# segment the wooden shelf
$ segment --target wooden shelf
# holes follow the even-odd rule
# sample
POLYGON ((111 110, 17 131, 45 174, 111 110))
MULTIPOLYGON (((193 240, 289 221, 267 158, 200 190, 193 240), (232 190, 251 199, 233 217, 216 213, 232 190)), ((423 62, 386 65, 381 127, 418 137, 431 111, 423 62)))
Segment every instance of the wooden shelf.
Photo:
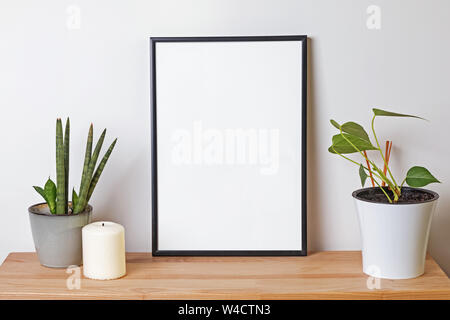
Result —
POLYGON ((380 279, 381 289, 367 289, 367 276, 361 272, 361 253, 348 251, 312 253, 306 257, 153 257, 148 253, 127 253, 127 275, 119 280, 101 281, 81 278, 81 289, 68 290, 66 280, 70 276, 65 269, 50 269, 40 265, 35 253, 11 253, 0 268, 0 299, 450 299, 450 280, 429 255, 426 261, 426 273, 418 278, 406 280, 390 280, 380 279))

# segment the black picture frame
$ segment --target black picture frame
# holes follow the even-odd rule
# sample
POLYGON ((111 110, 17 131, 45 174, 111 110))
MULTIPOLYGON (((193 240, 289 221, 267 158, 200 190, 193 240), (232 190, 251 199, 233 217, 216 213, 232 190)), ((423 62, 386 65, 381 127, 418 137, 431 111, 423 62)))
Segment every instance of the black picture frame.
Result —
POLYGON ((151 105, 151 169, 152 201, 152 255, 155 256, 307 256, 307 250, 307 156, 306 152, 307 148, 307 35, 286 35, 284 36, 222 36, 218 37, 214 36, 210 37, 150 37, 150 87, 151 95, 150 99, 151 105), (301 171, 302 175, 301 188, 301 197, 302 201, 301 208, 301 233, 302 241, 301 246, 302 250, 204 250, 162 250, 158 249, 158 171, 157 154, 158 150, 157 143, 157 101, 156 97, 157 93, 156 72, 156 44, 162 42, 224 42, 226 41, 298 41, 302 42, 302 59, 301 63, 302 67, 302 88, 301 86, 302 93, 301 112, 302 116, 301 125, 301 154, 302 164, 301 171))

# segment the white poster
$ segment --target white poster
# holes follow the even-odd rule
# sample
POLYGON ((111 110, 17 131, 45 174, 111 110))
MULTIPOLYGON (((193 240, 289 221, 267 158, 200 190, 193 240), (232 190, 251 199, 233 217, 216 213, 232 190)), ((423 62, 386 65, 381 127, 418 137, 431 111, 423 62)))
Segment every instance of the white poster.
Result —
POLYGON ((306 189, 305 165, 306 153, 306 119, 306 36, 289 36, 282 37, 151 38, 152 87, 153 215, 153 254, 158 255, 306 255, 306 189))

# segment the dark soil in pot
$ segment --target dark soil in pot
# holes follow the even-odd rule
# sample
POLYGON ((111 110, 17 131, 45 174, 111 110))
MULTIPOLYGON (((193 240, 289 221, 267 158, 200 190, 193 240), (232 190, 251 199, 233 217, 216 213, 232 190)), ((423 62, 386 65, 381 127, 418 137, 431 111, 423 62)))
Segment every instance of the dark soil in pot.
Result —
MULTIPOLYGON (((402 187, 401 196, 396 204, 413 204, 422 203, 426 202, 433 201, 439 198, 438 194, 430 190, 416 188, 406 187, 402 187)), ((371 187, 357 190, 352 193, 353 197, 359 200, 378 203, 383 203, 390 204, 386 196, 379 187, 371 187)), ((389 196, 393 199, 393 192, 388 189, 388 187, 384 187, 384 189, 389 196)))

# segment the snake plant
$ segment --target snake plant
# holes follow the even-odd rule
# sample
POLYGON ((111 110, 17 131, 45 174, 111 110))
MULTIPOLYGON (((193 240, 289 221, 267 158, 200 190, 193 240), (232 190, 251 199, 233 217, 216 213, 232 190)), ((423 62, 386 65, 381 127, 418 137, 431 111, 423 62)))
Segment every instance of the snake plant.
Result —
POLYGON ((106 134, 106 128, 102 133, 96 144, 94 151, 92 153, 93 135, 93 124, 90 125, 87 141, 82 175, 79 192, 77 194, 74 187, 72 191, 72 206, 69 208, 69 154, 70 132, 70 122, 69 118, 67 119, 64 132, 63 131, 61 119, 59 117, 56 122, 56 185, 49 177, 43 188, 38 186, 32 186, 44 199, 48 205, 51 213, 60 215, 65 214, 77 214, 84 211, 88 203, 97 184, 105 166, 117 142, 117 137, 112 143, 97 166, 96 165, 106 134))
POLYGON ((374 183, 378 186, 387 198, 390 203, 397 203, 402 193, 402 188, 405 182, 411 187, 417 188, 425 186, 431 183, 439 183, 440 181, 433 176, 426 168, 419 166, 415 166, 409 169, 406 176, 400 184, 397 183, 389 167, 386 157, 383 153, 375 131, 374 125, 376 117, 407 117, 425 120, 417 116, 392 112, 374 108, 371 127, 376 146, 373 145, 367 133, 362 126, 354 122, 347 122, 342 125, 333 120, 330 120, 331 124, 340 132, 332 137, 332 145, 327 149, 331 153, 336 154, 358 166, 362 186, 364 186, 365 182, 369 175, 374 183), (377 150, 380 154, 384 165, 387 170, 381 170, 367 155, 366 151, 377 150), (359 153, 367 164, 367 167, 361 162, 351 159, 343 154, 359 153), (383 187, 384 183, 387 184, 389 190, 393 192, 390 196, 383 187))

